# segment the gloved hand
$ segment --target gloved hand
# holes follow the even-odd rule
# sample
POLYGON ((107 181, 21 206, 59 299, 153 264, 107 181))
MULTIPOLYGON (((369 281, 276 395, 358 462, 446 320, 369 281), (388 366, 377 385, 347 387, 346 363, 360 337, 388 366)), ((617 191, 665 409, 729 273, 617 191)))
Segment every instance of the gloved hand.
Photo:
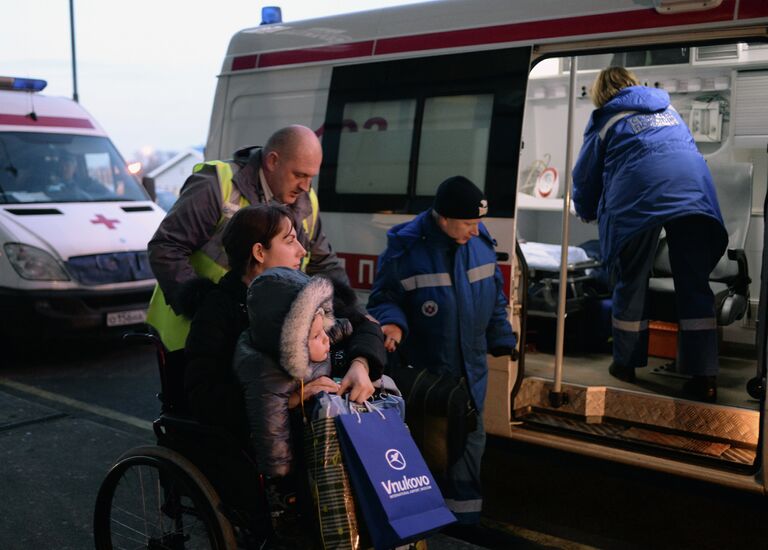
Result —
POLYGON ((331 345, 336 344, 352 334, 353 330, 352 326, 349 320, 345 318, 336 318, 335 323, 327 332, 331 345))

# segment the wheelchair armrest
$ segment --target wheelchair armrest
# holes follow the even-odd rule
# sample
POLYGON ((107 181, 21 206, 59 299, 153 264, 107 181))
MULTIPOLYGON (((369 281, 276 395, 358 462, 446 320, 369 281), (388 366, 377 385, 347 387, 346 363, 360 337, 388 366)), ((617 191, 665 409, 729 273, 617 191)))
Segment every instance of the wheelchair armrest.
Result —
POLYGON ((157 335, 147 332, 129 332, 122 335, 123 342, 134 343, 154 346, 156 351, 159 366, 162 372, 165 362, 165 356, 166 350, 161 340, 157 335))
POLYGON ((153 430, 159 441, 168 441, 180 438, 198 445, 206 445, 210 448, 234 448, 249 453, 248 441, 227 427, 204 423, 189 415, 164 413, 153 422, 153 430))
POLYGON ((727 253, 728 259, 737 262, 738 273, 731 280, 730 286, 732 286, 734 293, 742 296, 749 297, 749 285, 751 282, 748 272, 748 262, 744 249, 728 249, 727 253))

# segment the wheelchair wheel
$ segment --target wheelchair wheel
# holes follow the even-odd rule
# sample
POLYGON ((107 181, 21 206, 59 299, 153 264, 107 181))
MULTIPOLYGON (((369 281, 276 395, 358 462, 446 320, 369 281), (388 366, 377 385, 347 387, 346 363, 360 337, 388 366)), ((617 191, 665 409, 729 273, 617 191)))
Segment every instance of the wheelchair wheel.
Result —
POLYGON ((218 496, 208 481, 191 462, 172 450, 157 446, 137 447, 122 455, 108 473, 99 490, 94 513, 94 537, 97 550, 141 549, 195 550, 199 549, 226 550, 237 548, 231 524, 221 512, 221 504, 218 496))

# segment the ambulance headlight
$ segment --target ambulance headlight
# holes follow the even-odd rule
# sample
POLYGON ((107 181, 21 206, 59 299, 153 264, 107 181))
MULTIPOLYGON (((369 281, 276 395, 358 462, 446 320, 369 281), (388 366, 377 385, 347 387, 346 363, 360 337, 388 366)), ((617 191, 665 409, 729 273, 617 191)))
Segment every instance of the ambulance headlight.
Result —
POLYGON ((21 277, 28 280, 61 281, 69 280, 69 278, 63 269, 53 256, 41 249, 24 244, 18 243, 6 243, 4 246, 5 253, 12 266, 21 277))

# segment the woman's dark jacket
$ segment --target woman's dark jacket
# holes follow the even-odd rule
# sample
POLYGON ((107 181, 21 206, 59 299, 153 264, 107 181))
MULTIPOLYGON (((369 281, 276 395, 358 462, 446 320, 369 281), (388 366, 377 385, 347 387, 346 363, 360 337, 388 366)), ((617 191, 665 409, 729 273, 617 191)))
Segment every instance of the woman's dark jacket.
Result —
POLYGON ((241 390, 231 369, 232 359, 238 337, 248 326, 248 316, 246 308, 246 286, 238 276, 229 271, 216 285, 207 279, 197 279, 184 284, 179 295, 184 307, 184 314, 192 319, 190 330, 186 343, 185 391, 191 413, 203 422, 227 426, 238 432, 245 431, 245 409, 241 390))
MULTIPOLYGON (((184 380, 185 391, 192 414, 204 422, 231 427, 234 431, 247 433, 246 417, 242 389, 232 370, 232 360, 238 338, 248 326, 248 313, 246 307, 247 288, 240 278, 229 272, 216 284, 206 279, 197 279, 184 284, 180 293, 180 298, 184 309, 181 313, 192 319, 190 331, 186 344, 185 353, 187 362, 184 380)), ((387 358, 380 326, 366 317, 359 309, 354 290, 332 278, 334 289, 333 307, 337 317, 349 319, 354 329, 353 335, 345 341, 344 350, 346 358, 365 357, 368 362, 370 379, 376 381, 381 375, 387 358)))

